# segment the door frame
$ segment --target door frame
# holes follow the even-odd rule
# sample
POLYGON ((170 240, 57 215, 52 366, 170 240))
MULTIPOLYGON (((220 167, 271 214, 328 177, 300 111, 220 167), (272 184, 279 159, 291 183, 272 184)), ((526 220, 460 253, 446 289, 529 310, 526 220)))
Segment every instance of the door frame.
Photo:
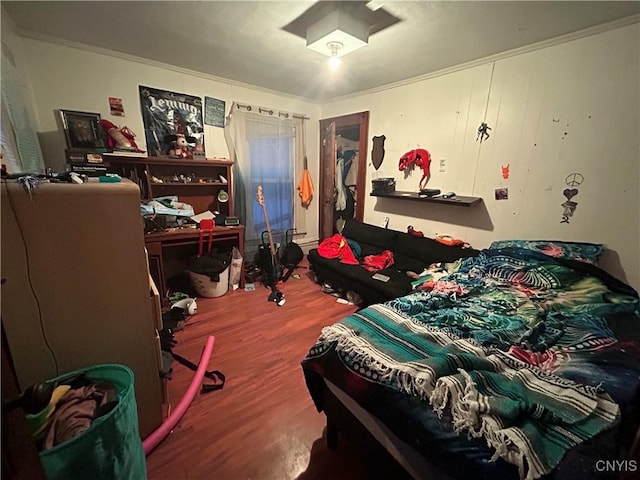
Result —
MULTIPOLYGON (((324 194, 325 183, 328 182, 335 185, 335 163, 330 170, 324 165, 325 159, 325 148, 331 147, 323 143, 324 131, 334 122, 336 131, 342 127, 353 126, 359 126, 359 152, 357 177, 355 219, 362 221, 364 216, 364 207, 366 184, 366 172, 368 161, 369 110, 356 113, 335 117, 320 120, 319 136, 320 152, 319 158, 320 164, 319 173, 320 193, 319 206, 320 204, 318 232, 320 237, 320 241, 324 239, 323 234, 323 227, 327 221, 322 207, 325 201, 324 194), (331 172, 331 177, 330 179, 327 172, 331 172)), ((333 216, 329 221, 333 224, 333 216)), ((335 145, 335 139, 332 143, 335 145)))

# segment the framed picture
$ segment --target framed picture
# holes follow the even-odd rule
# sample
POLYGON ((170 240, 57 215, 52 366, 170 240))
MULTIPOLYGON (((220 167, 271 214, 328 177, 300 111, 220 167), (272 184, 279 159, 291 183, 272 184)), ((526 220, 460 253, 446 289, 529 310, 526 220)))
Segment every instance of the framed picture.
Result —
POLYGON ((68 150, 97 150, 105 148, 105 143, 104 132, 100 123, 101 118, 99 113, 94 113, 65 110, 60 110, 61 119, 65 135, 66 142, 68 150))

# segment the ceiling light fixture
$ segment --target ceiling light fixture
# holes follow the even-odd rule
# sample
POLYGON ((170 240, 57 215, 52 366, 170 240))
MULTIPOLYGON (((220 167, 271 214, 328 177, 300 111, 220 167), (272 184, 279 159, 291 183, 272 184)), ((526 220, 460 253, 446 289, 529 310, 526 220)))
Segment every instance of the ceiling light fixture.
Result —
POLYGON ((343 44, 341 42, 333 41, 327 43, 327 48, 331 51, 331 55, 329 59, 329 65, 332 70, 335 70, 340 66, 341 60, 338 55, 338 52, 343 48, 343 44))
POLYGON ((339 8, 330 12, 308 27, 306 31, 306 46, 310 49, 327 56, 332 57, 341 57, 367 45, 369 36, 369 25, 354 16, 347 11, 339 8), (339 44, 342 45, 334 51, 330 45, 339 44))

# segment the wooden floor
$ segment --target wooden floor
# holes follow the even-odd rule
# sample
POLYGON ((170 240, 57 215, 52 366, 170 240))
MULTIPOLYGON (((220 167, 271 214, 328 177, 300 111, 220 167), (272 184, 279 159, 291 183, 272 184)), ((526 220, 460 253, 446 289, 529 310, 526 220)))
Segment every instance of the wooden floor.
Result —
MULTIPOLYGON (((257 282, 255 291, 236 290, 218 298, 198 299, 198 312, 176 336, 179 342, 174 351, 198 364, 207 336, 215 335, 215 348, 207 369, 221 370, 228 379, 223 390, 197 395, 176 428, 147 458, 148 478, 152 480, 173 479, 261 480, 380 479, 403 477, 403 471, 380 450, 366 455, 358 446, 359 441, 341 438, 338 450, 327 450, 324 440, 325 415, 317 412, 306 389, 300 363, 319 335, 322 328, 355 311, 355 307, 337 303, 336 298, 322 292, 306 268, 298 268, 299 279, 292 278, 279 287, 287 299, 282 308, 267 300, 269 291, 257 282)), ((193 372, 175 362, 173 378, 169 383, 169 399, 174 406, 180 401, 192 378, 193 372)))

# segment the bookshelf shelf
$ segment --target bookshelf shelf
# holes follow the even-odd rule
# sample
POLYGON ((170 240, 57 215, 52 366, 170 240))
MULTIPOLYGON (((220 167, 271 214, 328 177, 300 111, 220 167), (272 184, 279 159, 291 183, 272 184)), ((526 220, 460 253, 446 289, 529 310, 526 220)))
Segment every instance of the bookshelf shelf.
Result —
POLYGON ((103 155, 104 163, 110 172, 118 174, 124 178, 128 178, 139 185, 142 200, 146 201, 159 196, 177 195, 179 201, 192 205, 196 214, 209 210, 218 210, 222 215, 233 216, 233 202, 231 174, 232 161, 225 159, 197 160, 173 159, 162 157, 142 157, 111 155, 103 155), (154 177, 164 180, 182 176, 197 179, 192 182, 185 182, 165 181, 159 184, 153 181, 154 177), (229 201, 224 203, 217 202, 217 196, 222 189, 228 194, 229 201), (227 182, 217 181, 199 182, 198 179, 219 179, 223 177, 227 182))

